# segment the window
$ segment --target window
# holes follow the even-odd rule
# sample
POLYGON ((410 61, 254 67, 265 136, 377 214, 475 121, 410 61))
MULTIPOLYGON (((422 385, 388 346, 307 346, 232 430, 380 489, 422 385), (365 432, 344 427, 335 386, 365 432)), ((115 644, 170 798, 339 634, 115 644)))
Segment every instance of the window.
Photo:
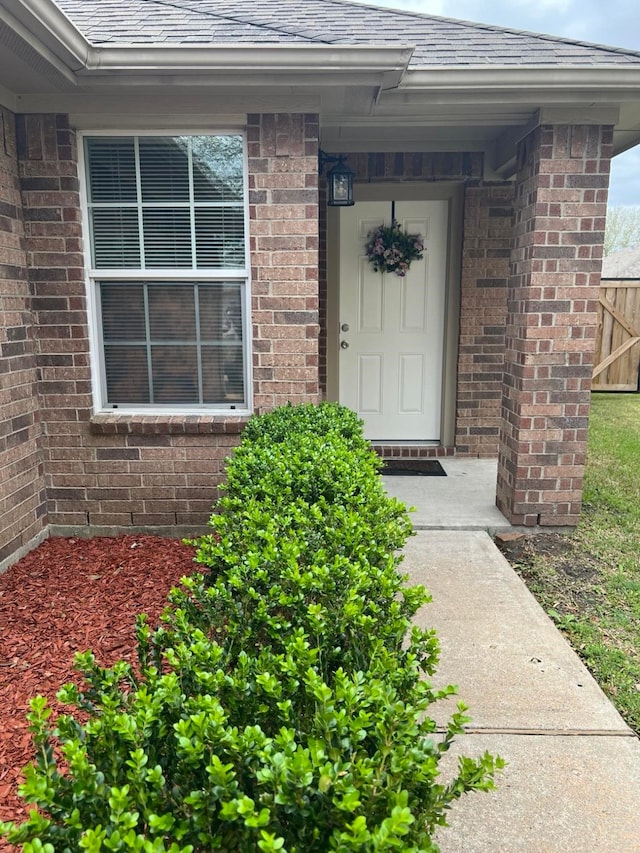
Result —
POLYGON ((246 255, 244 149, 242 137, 235 135, 212 136, 86 136, 84 142, 88 226, 100 366, 102 409, 182 411, 208 409, 248 410, 247 260, 246 255))

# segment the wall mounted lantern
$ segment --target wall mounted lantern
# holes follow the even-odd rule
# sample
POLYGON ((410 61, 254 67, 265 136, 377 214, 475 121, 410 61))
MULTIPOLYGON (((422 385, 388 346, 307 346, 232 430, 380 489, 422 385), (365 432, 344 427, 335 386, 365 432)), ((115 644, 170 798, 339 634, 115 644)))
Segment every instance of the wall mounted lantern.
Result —
POLYGON ((327 206, 354 206, 353 183, 355 173, 346 163, 346 157, 342 155, 328 155, 319 148, 319 174, 323 175, 325 164, 330 163, 336 163, 327 173, 328 192, 327 206))

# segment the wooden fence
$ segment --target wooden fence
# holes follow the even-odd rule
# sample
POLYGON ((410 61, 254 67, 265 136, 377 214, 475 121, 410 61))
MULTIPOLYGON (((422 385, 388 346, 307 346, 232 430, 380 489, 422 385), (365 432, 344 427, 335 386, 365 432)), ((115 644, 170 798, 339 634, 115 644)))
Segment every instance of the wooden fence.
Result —
POLYGON ((598 309, 598 320, 592 390, 603 391, 638 391, 640 356, 640 279, 602 279, 598 309))

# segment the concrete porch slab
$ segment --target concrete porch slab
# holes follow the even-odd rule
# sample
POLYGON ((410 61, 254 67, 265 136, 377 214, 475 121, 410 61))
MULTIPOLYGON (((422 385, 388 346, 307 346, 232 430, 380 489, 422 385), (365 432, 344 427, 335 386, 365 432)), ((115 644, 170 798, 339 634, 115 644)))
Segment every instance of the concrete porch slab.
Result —
POLYGON ((445 457, 439 460, 446 473, 447 477, 413 476, 382 476, 388 494, 402 501, 409 507, 416 507, 411 517, 415 529, 459 529, 504 530, 512 527, 495 505, 497 469, 497 461, 489 459, 462 459, 445 457))

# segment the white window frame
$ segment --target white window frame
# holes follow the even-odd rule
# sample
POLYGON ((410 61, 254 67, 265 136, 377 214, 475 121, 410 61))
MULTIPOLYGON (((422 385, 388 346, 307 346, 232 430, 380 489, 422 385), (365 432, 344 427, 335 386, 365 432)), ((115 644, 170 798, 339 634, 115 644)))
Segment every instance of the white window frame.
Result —
POLYGON ((247 416, 253 413, 253 402, 251 294, 251 270, 249 221, 247 136, 236 128, 209 130, 201 130, 153 130, 119 129, 78 131, 78 165, 84 246, 86 295, 89 327, 89 344, 93 406, 94 414, 130 415, 170 415, 174 416, 209 415, 223 418, 229 416, 247 416), (172 269, 152 268, 131 268, 97 269, 92 266, 92 252, 87 165, 85 154, 85 137, 135 137, 144 138, 153 136, 163 137, 186 136, 241 136, 243 143, 243 171, 245 268, 198 269, 181 267, 172 269), (208 282, 239 282, 245 286, 241 288, 243 323, 242 335, 244 356, 245 406, 226 406, 206 404, 188 406, 149 404, 120 404, 116 407, 107 404, 106 376, 100 298, 100 282, 125 281, 144 282, 183 281, 191 283, 208 282))

